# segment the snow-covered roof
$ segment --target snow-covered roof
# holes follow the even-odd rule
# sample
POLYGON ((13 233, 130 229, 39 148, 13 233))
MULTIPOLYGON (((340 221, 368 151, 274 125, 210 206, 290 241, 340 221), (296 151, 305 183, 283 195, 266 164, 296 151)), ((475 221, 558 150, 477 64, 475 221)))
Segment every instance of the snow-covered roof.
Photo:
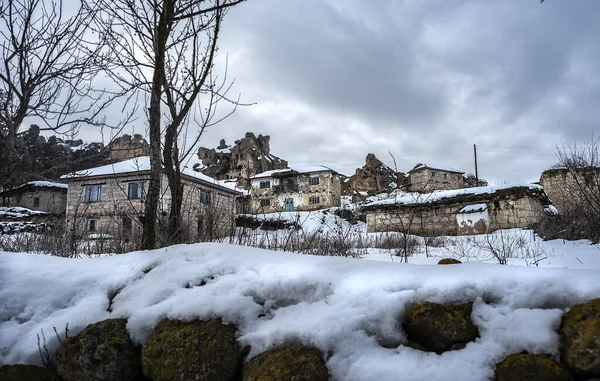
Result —
MULTIPOLYGON (((141 156, 133 159, 123 161, 111 164, 75 172, 61 176, 61 179, 67 179, 84 178, 98 176, 108 176, 150 170, 150 160, 148 156, 141 156)), ((182 174, 198 180, 231 190, 235 190, 230 186, 227 186, 219 181, 200 172, 195 171, 185 165, 181 170, 182 174)))
POLYGON ((270 177, 283 174, 295 172, 303 174, 306 173, 311 173, 329 171, 336 172, 330 168, 323 166, 318 166, 296 167, 266 171, 255 175, 250 178, 252 179, 270 177))
POLYGON ((483 203, 478 203, 480 204, 476 204, 468 205, 462 208, 459 212, 460 213, 468 213, 481 212, 487 210, 487 204, 483 203))
POLYGON ((433 166, 425 164, 418 164, 411 170, 407 173, 411 173, 420 170, 426 169, 435 170, 439 171, 456 173, 460 174, 464 174, 465 172, 455 169, 447 167, 439 166, 433 166))
POLYGON ((431 193, 422 194, 418 193, 404 194, 394 198, 390 198, 365 204, 364 207, 370 207, 374 206, 398 204, 409 205, 438 202, 443 199, 449 199, 460 196, 468 196, 475 195, 492 194, 499 191, 507 190, 513 188, 525 188, 536 191, 543 191, 543 188, 537 184, 505 184, 502 185, 479 187, 440 191, 435 191, 431 193))
POLYGON ((52 188, 67 189, 68 185, 67 184, 47 181, 31 181, 21 185, 8 190, 6 192, 16 191, 16 190, 27 187, 35 187, 52 188))

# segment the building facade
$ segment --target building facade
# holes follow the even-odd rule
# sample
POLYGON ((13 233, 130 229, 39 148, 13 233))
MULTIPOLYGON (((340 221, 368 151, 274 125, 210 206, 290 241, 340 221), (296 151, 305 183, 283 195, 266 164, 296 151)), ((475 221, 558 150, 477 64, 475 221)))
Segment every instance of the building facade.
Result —
POLYGON ((419 164, 408 172, 409 183, 407 187, 409 191, 414 192, 426 193, 435 191, 436 190, 447 190, 460 189, 465 187, 463 176, 464 172, 448 169, 435 168, 423 164, 419 164))
MULTIPOLYGON (((141 234, 146 191, 150 176, 148 156, 133 159, 64 176, 68 183, 66 214, 66 222, 70 233, 79 238, 101 238, 134 239, 141 234)), ((182 216, 182 236, 186 242, 194 242, 210 240, 232 234, 234 227, 236 198, 240 193, 203 174, 187 169, 182 172, 183 195, 182 216)), ((158 211, 159 227, 157 235, 166 230, 160 227, 166 225, 171 199, 166 174, 161 175, 161 194, 158 211)))
POLYGON ((11 189, 4 191, 0 193, 1 205, 7 207, 14 206, 18 206, 33 210, 44 212, 59 216, 64 214, 66 210, 67 190, 67 184, 45 181, 33 181, 11 189))
POLYGON ((340 174, 326 167, 316 166, 316 167, 274 170, 261 173, 250 178, 251 192, 251 214, 267 213, 317 210, 332 207, 337 207, 341 205, 341 187, 340 174))

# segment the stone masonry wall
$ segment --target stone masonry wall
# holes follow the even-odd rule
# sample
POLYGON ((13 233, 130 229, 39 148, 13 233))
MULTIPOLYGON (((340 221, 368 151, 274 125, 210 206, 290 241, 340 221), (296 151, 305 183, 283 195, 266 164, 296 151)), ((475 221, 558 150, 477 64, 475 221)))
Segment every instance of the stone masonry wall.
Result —
POLYGON ((45 188, 39 187, 12 196, 8 198, 8 205, 13 206, 19 206, 34 210, 41 211, 58 215, 65 213, 66 207, 66 201, 67 195, 64 189, 45 188), (39 205, 35 206, 34 198, 39 198, 39 205))
POLYGON ((547 170, 543 172, 540 178, 540 183, 553 204, 562 215, 581 206, 585 201, 585 196, 587 193, 596 195, 600 194, 600 168, 595 167, 569 169, 565 168, 547 170))
POLYGON ((464 188, 464 183, 463 176, 460 174, 429 168, 424 168, 412 172, 409 174, 410 180, 410 190, 414 192, 428 193, 437 190, 450 190, 464 188))

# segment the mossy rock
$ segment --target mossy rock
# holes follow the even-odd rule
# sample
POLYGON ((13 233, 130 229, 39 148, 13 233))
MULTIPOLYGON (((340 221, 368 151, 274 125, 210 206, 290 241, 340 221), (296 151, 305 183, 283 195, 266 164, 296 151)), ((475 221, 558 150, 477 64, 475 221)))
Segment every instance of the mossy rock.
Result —
POLYGON ((563 316, 559 330, 561 345, 561 353, 562 359, 571 370, 581 375, 594 376, 600 376, 600 298, 589 301, 588 303, 575 305, 566 313, 563 316))
POLYGON ((88 326, 76 336, 67 338, 57 350, 53 357, 53 362, 59 376, 66 381, 122 380, 126 381, 134 378, 141 372, 139 348, 134 345, 126 329, 127 320, 123 319, 108 319, 88 326))
POLYGON ((462 262, 456 259, 452 258, 443 258, 436 264, 441 265, 459 264, 461 264, 462 262))
POLYGON ((8 365, 0 366, 0 380, 5 381, 60 381, 60 380, 56 373, 48 368, 31 365, 20 365, 8 365))
POLYGON ((320 351, 314 347, 300 346, 288 346, 270 350, 259 355, 251 359, 246 366, 244 373, 243 381, 326 381, 330 379, 327 367, 320 351))
POLYGON ((470 317, 472 312, 473 302, 453 305, 451 304, 441 304, 429 302, 425 302, 411 306, 406 311, 404 315, 402 326, 407 335, 409 341, 414 342, 417 346, 433 352, 440 353, 450 350, 461 349, 468 343, 476 339, 479 334, 478 329, 472 322, 470 317))
POLYGON ((497 381, 568 381, 572 380, 568 371, 561 367, 554 361, 542 355, 520 354, 515 354, 509 356, 496 366, 495 376, 497 381))
POLYGON ((142 348, 142 368, 145 376, 155 381, 180 380, 213 381, 225 381, 232 380, 239 372, 242 355, 242 350, 236 338, 236 327, 232 325, 224 325, 220 319, 204 321, 200 320, 191 322, 163 319, 155 328, 142 348))

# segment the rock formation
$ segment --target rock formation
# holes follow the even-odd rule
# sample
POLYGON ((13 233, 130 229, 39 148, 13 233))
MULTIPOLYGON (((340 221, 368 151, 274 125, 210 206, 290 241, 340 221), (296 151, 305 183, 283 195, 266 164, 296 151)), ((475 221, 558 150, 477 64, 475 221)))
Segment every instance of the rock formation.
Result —
MULTIPOLYGON (((379 191, 389 191, 395 189, 398 180, 395 170, 384 164, 373 154, 369 153, 366 157, 364 166, 356 170, 355 174, 350 177, 346 183, 348 190, 373 194, 379 191)), ((405 176, 398 176, 402 181, 405 176)))
POLYGON ((149 143, 139 134, 135 134, 132 136, 128 134, 125 134, 114 139, 108 146, 108 152, 109 160, 113 162, 128 160, 140 156, 145 156, 149 155, 149 143))
POLYGON ((198 151, 198 156, 205 168, 200 170, 205 174, 220 180, 229 179, 237 179, 240 184, 245 183, 252 176, 259 173, 270 170, 288 168, 288 162, 274 155, 270 154, 270 137, 261 135, 256 136, 251 132, 247 132, 244 138, 237 140, 233 146, 228 146, 223 138, 217 148, 210 148, 200 147, 198 151))

